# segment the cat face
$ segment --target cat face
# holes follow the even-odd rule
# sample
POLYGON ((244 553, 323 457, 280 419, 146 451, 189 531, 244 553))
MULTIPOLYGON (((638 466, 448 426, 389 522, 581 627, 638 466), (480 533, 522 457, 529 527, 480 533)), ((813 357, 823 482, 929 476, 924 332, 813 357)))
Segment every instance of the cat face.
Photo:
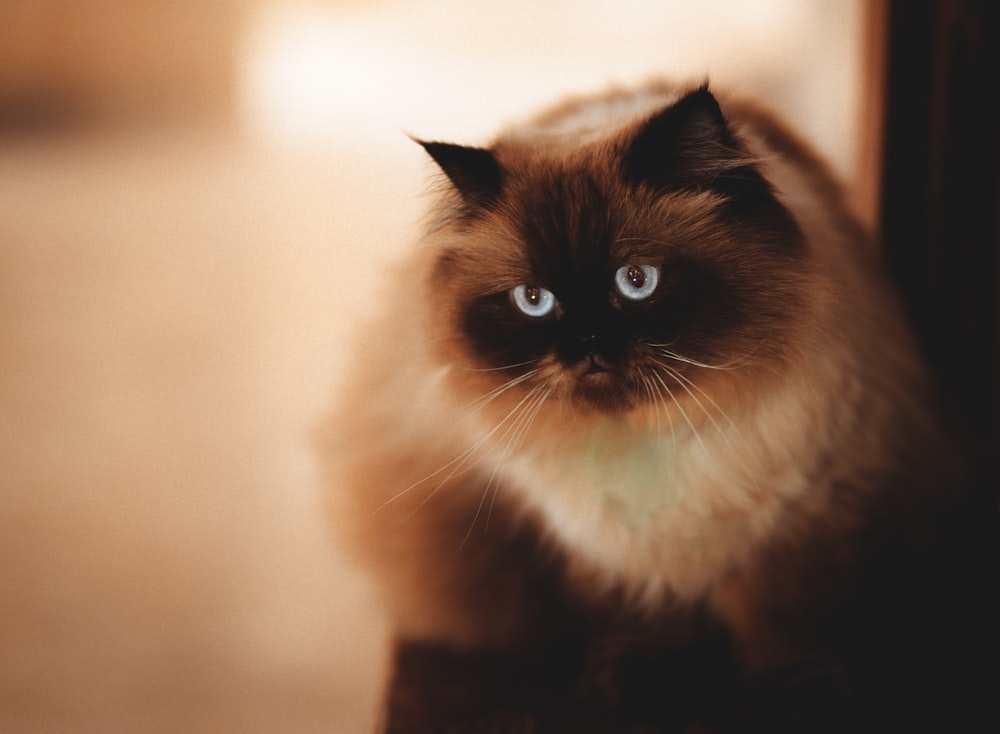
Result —
POLYGON ((646 119, 579 146, 536 139, 500 141, 489 150, 434 143, 423 144, 450 179, 457 197, 434 237, 439 248, 429 283, 449 353, 470 370, 490 374, 498 384, 516 384, 520 391, 536 388, 583 411, 615 414, 697 393, 708 376, 742 364, 772 363, 781 358, 791 340, 806 287, 806 252, 796 225, 728 127, 715 100, 701 88, 646 119))

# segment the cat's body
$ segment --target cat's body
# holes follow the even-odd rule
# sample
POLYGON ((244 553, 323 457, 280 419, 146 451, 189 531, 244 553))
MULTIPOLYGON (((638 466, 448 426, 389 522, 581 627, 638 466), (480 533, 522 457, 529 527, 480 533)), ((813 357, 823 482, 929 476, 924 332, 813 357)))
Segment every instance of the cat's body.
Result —
POLYGON ((815 716, 831 725, 898 657, 910 628, 893 604, 914 587, 911 566, 956 483, 955 466, 933 404, 929 382, 873 246, 853 221, 823 165, 771 118, 742 103, 718 104, 708 91, 656 86, 570 102, 502 135, 488 150, 424 142, 450 181, 421 245, 386 282, 384 317, 366 326, 350 388, 335 423, 334 478, 343 532, 377 577, 396 628, 400 661, 389 696, 388 731, 624 731, 646 724, 650 731, 776 729, 815 716), (819 673, 822 703, 782 702, 788 687, 801 688, 802 666, 819 673))

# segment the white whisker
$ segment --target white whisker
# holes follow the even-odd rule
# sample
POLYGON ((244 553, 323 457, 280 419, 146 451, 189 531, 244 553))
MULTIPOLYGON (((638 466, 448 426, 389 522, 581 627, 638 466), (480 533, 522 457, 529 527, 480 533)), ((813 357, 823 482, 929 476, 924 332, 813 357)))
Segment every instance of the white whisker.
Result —
POLYGON ((509 389, 529 380, 537 374, 538 370, 531 370, 506 382, 482 396, 462 406, 461 410, 469 410, 476 411, 484 407, 494 400, 509 389))
MULTIPOLYGON (((687 378, 666 364, 656 361, 667 373, 671 377, 684 389, 713 425, 723 438, 732 445, 727 436, 712 414, 701 401, 692 389, 693 383, 687 378)), ((715 401, 708 398, 717 409, 719 409, 715 401)), ((704 391, 699 390, 704 396, 704 391)))
MULTIPOLYGON (((731 428, 739 434, 739 429, 735 423, 716 401, 702 388, 698 384, 682 373, 676 370, 669 365, 656 360, 656 362, 676 380, 684 385, 686 390, 690 393, 693 388, 713 406, 720 416, 724 418, 731 428)), ((693 399, 700 403, 693 393, 691 395, 693 399)))
POLYGON ((640 376, 649 401, 655 407, 654 416, 657 435, 662 435, 662 429, 660 417, 661 412, 666 415, 668 421, 669 431, 672 435, 673 431, 672 419, 666 405, 662 391, 658 389, 656 385, 645 372, 641 372, 640 376))
POLYGON ((661 354, 669 359, 705 369, 725 371, 732 370, 745 365, 750 358, 758 351, 763 342, 763 340, 747 354, 736 358, 727 363, 719 364, 711 364, 694 359, 680 354, 670 349, 672 345, 666 344, 649 343, 649 346, 658 350, 661 354))
POLYGON ((486 483, 480 502, 472 519, 468 530, 459 548, 463 547, 470 537, 483 509, 487 496, 491 498, 486 520, 486 530, 488 528, 496 497, 500 487, 499 474, 501 468, 506 462, 509 456, 520 447, 530 427, 547 398, 552 394, 553 390, 543 385, 539 385, 534 387, 516 407, 518 414, 503 433, 501 437, 505 444, 498 461, 486 483))
MULTIPOLYGON (((518 413, 526 402, 530 400, 537 387, 523 397, 493 428, 460 454, 439 468, 389 498, 372 511, 374 515, 413 490, 451 468, 445 477, 441 479, 430 493, 409 513, 408 517, 425 505, 448 481, 467 470, 469 459, 518 413)), ((532 372, 509 381, 471 404, 474 410, 478 410, 511 388, 529 378, 532 372)))
POLYGON ((465 371, 474 372, 493 372, 504 371, 521 367, 537 363, 539 360, 528 360, 521 362, 497 367, 485 368, 473 368, 467 367, 461 368, 465 371))
POLYGON ((656 435, 661 435, 660 415, 660 405, 655 392, 650 385, 649 379, 645 374, 640 372, 640 377, 646 397, 650 404, 656 408, 653 415, 655 420, 655 427, 656 435))
POLYGON ((694 392, 696 391, 713 406, 720 416, 724 418, 744 446, 749 447, 748 443, 737 425, 712 397, 693 381, 667 364, 656 361, 660 366, 682 387, 702 411, 722 438, 734 451, 735 458, 743 469, 747 477, 756 485, 751 469, 740 456, 740 452, 727 431, 723 430, 712 414, 694 392))
POLYGON ((664 379, 658 373, 654 372, 654 376, 659 383, 664 389, 690 428, 694 437, 705 452, 708 453, 707 447, 693 422, 664 379))

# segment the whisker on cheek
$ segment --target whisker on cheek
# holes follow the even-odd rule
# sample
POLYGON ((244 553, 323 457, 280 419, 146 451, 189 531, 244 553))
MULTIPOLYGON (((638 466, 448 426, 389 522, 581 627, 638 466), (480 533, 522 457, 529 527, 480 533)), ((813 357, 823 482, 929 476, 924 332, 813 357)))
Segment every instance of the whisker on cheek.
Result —
POLYGON ((656 372, 653 372, 653 378, 661 387, 683 418, 685 422, 690 429, 693 436, 704 451, 708 454, 708 448, 704 442, 695 424, 675 394, 670 388, 663 376, 656 372))
POLYGON ((475 372, 494 372, 507 371, 530 365, 537 364, 538 360, 528 360, 516 363, 486 368, 461 367, 464 371, 475 372))
POLYGON ((536 377, 538 373, 538 369, 533 369, 523 374, 513 378, 481 396, 469 402, 462 406, 461 410, 474 412, 483 408, 498 398, 512 388, 529 381, 536 377))
MULTIPOLYGON (((424 499, 413 508, 407 517, 419 510, 446 484, 456 477, 472 469, 479 462, 469 462, 517 412, 532 393, 528 394, 516 404, 491 430, 454 458, 432 472, 393 495, 373 510, 373 514, 378 513, 414 490, 447 472, 424 499)), ((477 399, 466 404, 463 409, 466 413, 477 412, 510 390, 534 377, 536 371, 530 371, 499 386, 477 399)))
POLYGON ((670 349, 671 344, 662 344, 650 343, 648 346, 655 348, 664 356, 671 360, 687 364, 705 369, 725 371, 732 370, 750 364, 749 360, 759 351, 764 342, 762 339, 751 351, 728 362, 720 364, 712 364, 682 355, 670 349))
POLYGON ((486 483, 482 496, 460 547, 464 547, 471 535, 480 516, 487 496, 490 500, 484 531, 488 529, 489 523, 496 497, 501 485, 500 473, 512 454, 516 454, 520 449, 524 439, 542 407, 553 391, 543 384, 535 386, 515 408, 517 415, 504 431, 499 440, 504 444, 499 457, 486 483))

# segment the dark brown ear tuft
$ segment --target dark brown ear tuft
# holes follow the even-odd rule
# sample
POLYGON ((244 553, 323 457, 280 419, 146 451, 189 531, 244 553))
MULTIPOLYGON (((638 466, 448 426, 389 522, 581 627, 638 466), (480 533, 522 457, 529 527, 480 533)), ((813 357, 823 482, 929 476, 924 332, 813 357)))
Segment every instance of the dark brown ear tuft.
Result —
POLYGON ((492 152, 485 149, 438 142, 431 142, 416 140, 434 160, 446 175, 467 204, 478 207, 489 204, 500 195, 502 180, 501 170, 492 152))
POLYGON ((682 190, 710 190, 725 197, 727 209, 733 214, 775 230, 783 236, 792 235, 798 230, 788 213, 775 197, 770 185, 755 165, 755 160, 742 142, 731 130, 717 101, 704 84, 688 93, 675 103, 655 114, 644 123, 627 149, 623 162, 624 175, 632 184, 649 186, 657 191, 682 190))
POLYGON ((690 92, 675 103, 657 113, 646 122, 633 141, 625 157, 625 172, 627 177, 635 183, 647 184, 657 189, 700 187, 710 184, 715 177, 746 163, 741 147, 730 131, 718 103, 705 85, 690 92))

